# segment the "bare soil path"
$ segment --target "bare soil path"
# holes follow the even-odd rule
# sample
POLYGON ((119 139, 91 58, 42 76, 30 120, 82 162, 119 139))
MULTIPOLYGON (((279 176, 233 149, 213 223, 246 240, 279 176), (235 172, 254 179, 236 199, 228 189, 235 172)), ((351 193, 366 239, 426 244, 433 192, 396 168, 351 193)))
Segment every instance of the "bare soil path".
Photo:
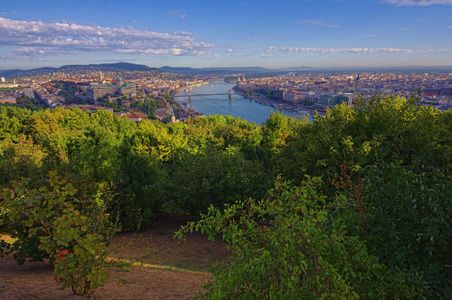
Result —
MULTIPOLYGON (((111 270, 110 278, 105 285, 97 290, 89 299, 192 299, 211 276, 208 271, 213 262, 227 259, 229 252, 226 248, 226 244, 217 239, 213 242, 208 241, 206 236, 196 233, 188 235, 185 241, 173 240, 174 232, 189 219, 166 215, 150 229, 136 233, 121 233, 112 242, 113 258, 139 261, 142 265, 128 268, 128 272, 111 270)), ((18 266, 11 255, 0 257, 0 299, 4 300, 15 299, 84 299, 73 295, 70 289, 60 290, 53 278, 52 266, 47 263, 26 263, 22 266, 18 266)))

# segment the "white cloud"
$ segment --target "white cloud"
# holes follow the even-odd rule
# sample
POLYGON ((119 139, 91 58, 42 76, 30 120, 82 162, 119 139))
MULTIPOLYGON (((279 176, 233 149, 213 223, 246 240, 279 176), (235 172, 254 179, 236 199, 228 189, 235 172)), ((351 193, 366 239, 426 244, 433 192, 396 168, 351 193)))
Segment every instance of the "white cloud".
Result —
POLYGON ((266 53, 262 53, 261 56, 261 57, 268 58, 280 57, 284 57, 286 56, 281 54, 277 54, 269 53, 271 54, 266 53))
POLYGON ((413 53, 413 51, 409 49, 397 48, 332 48, 310 47, 312 48, 306 47, 281 47, 280 50, 287 53, 350 53, 354 54, 369 53, 413 53))
POLYGON ((313 26, 330 27, 339 27, 339 25, 334 24, 330 24, 331 21, 327 21, 309 20, 298 20, 300 21, 296 21, 295 24, 308 25, 313 26))
POLYGON ((99 52, 122 53, 149 55, 163 54, 197 56, 207 52, 216 45, 195 41, 192 37, 192 33, 184 32, 171 33, 150 31, 145 29, 141 29, 117 27, 113 28, 107 27, 84 25, 65 22, 46 23, 39 21, 18 21, 0 17, 0 44, 4 46, 16 46, 21 48, 3 58, 9 58, 42 55, 58 55, 80 53, 99 52))
POLYGON ((188 17, 186 13, 180 10, 175 10, 177 11, 171 11, 166 14, 169 16, 176 17, 182 19, 186 19, 188 17))
POLYGON ((390 4, 396 6, 428 6, 437 4, 444 5, 452 5, 452 0, 384 0, 385 3, 390 4))
POLYGON ((424 50, 419 50, 418 53, 423 54, 435 52, 436 51, 432 48, 424 50))

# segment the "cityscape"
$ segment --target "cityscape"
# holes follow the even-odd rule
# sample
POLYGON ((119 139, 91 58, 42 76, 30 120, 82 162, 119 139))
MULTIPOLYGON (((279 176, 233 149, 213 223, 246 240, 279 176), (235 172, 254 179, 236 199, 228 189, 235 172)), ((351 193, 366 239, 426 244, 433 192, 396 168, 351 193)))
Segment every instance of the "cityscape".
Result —
POLYGON ((167 1, 75 0, 23 0, 2 2, 0 6, 0 299, 216 299, 452 299, 452 0, 179 0, 167 1))
MULTIPOLYGON (((421 104, 430 104, 442 110, 449 108, 452 61, 452 23, 450 17, 452 2, 448 0, 374 0, 365 2, 356 0, 284 1, 278 7, 278 14, 274 13, 275 5, 273 1, 236 0, 210 3, 175 1, 168 3, 149 1, 139 6, 127 5, 122 1, 83 1, 70 5, 48 0, 45 5, 32 1, 19 9, 14 2, 5 3, 0 14, 0 66, 1 86, 10 89, 1 91, 0 101, 12 103, 20 97, 36 98, 47 107, 85 105, 84 109, 100 107, 137 120, 149 117, 167 121, 172 115, 178 120, 185 120, 189 117, 203 115, 203 111, 193 111, 178 95, 196 86, 220 78, 236 83, 235 93, 261 104, 302 115, 325 114, 327 108, 345 102, 350 106, 358 98, 368 98, 378 93, 407 97, 416 96, 421 104)), ((216 114, 229 114, 226 110, 216 114)))
POLYGON ((234 92, 259 104, 272 106, 285 111, 291 111, 308 116, 317 114, 325 115, 327 109, 343 103, 351 105, 359 98, 368 99, 378 94, 396 95, 408 98, 417 97, 419 104, 434 106, 441 110, 452 109, 452 73, 442 72, 349 72, 319 71, 315 73, 308 72, 291 72, 280 75, 269 76, 260 74, 243 73, 219 75, 174 73, 158 71, 119 71, 83 70, 70 71, 50 72, 44 75, 26 76, 6 79, 1 76, 0 91, 0 103, 18 104, 16 99, 35 99, 47 108, 63 107, 67 108, 76 107, 91 111, 98 109, 107 110, 136 121, 147 117, 168 122, 173 115, 175 121, 184 121, 191 117, 204 116, 203 112, 195 111, 186 105, 186 101, 179 102, 175 96, 194 87, 220 79, 235 83, 234 92), (146 100, 155 104, 150 106, 143 105, 146 100))

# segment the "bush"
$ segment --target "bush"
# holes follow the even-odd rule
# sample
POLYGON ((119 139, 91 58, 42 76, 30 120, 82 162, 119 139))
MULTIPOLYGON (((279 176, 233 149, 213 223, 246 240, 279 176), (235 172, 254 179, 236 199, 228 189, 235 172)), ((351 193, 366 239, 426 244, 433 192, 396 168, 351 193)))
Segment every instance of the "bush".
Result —
POLYGON ((377 258, 368 254, 365 244, 356 237, 346 235, 345 227, 340 219, 331 220, 328 210, 324 208, 325 198, 316 192, 320 181, 316 178, 306 180, 301 187, 292 187, 279 179, 265 200, 257 201, 251 199, 239 202, 227 208, 223 212, 211 206, 208 213, 197 222, 191 222, 176 234, 180 239, 186 232, 194 230, 209 234, 210 239, 220 233, 224 240, 232 245, 233 254, 229 261, 216 266, 213 271, 213 278, 205 287, 202 297, 208 299, 341 299, 385 299, 410 298, 414 296, 413 290, 403 283, 403 276, 399 273, 393 274, 383 265, 379 264, 377 258))
POLYGON ((93 293, 96 288, 103 284, 108 277, 107 269, 107 244, 115 231, 106 214, 106 203, 109 199, 108 192, 101 187, 96 197, 92 199, 80 199, 75 197, 77 191, 72 184, 59 177, 56 172, 49 172, 46 184, 39 188, 33 188, 25 178, 15 185, 13 190, 4 190, 2 197, 2 210, 0 210, 0 224, 5 232, 17 240, 11 245, 10 249, 15 251, 14 256, 20 264, 27 260, 38 261, 49 259, 54 265, 54 276, 61 288, 71 287, 74 294, 85 295, 93 293))

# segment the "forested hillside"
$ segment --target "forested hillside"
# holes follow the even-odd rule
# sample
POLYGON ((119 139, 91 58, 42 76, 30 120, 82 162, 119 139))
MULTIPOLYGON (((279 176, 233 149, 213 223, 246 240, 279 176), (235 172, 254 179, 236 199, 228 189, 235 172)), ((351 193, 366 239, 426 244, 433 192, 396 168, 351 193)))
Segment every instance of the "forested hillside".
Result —
POLYGON ((89 114, 78 109, 30 110, 14 107, 0 106, 0 185, 2 192, 0 211, 0 231, 17 239, 12 245, 0 240, 1 252, 13 254, 19 262, 47 259, 54 263, 56 280, 63 287, 72 287, 75 293, 89 294, 104 282, 108 243, 117 230, 129 231, 148 228, 165 212, 195 215, 198 221, 187 225, 178 235, 193 229, 207 232, 213 237, 220 234, 234 249, 231 260, 213 269, 214 278, 202 293, 207 298, 232 298, 287 299, 297 296, 311 299, 322 298, 404 299, 421 298, 435 299, 452 297, 452 163, 452 111, 441 112, 430 107, 417 105, 416 100, 389 96, 376 96, 353 107, 341 105, 329 110, 326 117, 317 116, 314 121, 297 120, 274 114, 261 126, 236 118, 219 116, 191 119, 185 123, 164 124, 146 119, 137 124, 104 111, 89 114))

